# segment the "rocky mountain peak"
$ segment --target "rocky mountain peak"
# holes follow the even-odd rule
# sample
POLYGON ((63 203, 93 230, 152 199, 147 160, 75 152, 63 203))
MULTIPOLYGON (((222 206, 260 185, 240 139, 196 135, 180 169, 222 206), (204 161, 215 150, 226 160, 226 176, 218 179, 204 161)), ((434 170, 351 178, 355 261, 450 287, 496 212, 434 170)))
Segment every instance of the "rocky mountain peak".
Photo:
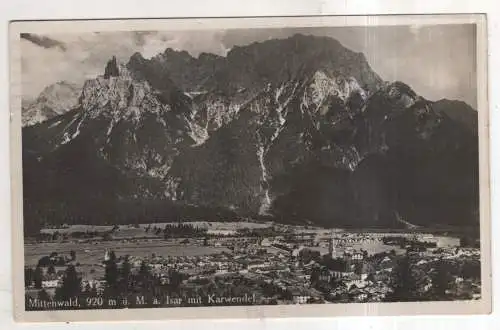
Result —
POLYGON ((219 60, 225 58, 222 56, 210 53, 203 52, 199 54, 198 59, 202 61, 206 61, 219 60))
POLYGON ((22 118, 23 126, 30 126, 62 114, 75 108, 78 104, 78 100, 81 92, 81 88, 75 84, 65 81, 59 81, 46 87, 35 100, 29 102, 25 102, 22 107, 22 118))
POLYGON ((165 50, 163 53, 165 55, 175 56, 180 57, 193 59, 193 58, 188 52, 184 50, 178 51, 173 49, 173 48, 170 47, 166 49, 165 50))
POLYGON ((339 75, 346 77, 352 77, 366 90, 372 91, 376 90, 382 81, 378 75, 372 70, 364 57, 344 47, 336 40, 331 38, 297 34, 286 39, 275 39, 251 44, 247 46, 233 47, 227 55, 226 65, 214 75, 219 83, 218 89, 225 90, 230 93, 241 88, 255 89, 264 84, 279 85, 286 81, 303 79, 307 77, 312 77, 316 72, 320 71, 331 77, 339 75))
POLYGON ((107 63, 104 73, 104 78, 107 79, 110 77, 117 77, 119 74, 119 70, 116 57, 114 55, 107 63))

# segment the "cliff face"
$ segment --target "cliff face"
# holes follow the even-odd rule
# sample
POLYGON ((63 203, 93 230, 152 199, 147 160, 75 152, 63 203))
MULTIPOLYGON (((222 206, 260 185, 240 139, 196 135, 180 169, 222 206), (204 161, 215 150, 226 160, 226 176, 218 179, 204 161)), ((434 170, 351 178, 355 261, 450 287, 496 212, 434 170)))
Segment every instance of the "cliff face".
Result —
POLYGON ((30 102, 23 102, 22 109, 22 126, 31 126, 51 118, 62 114, 75 108, 78 104, 78 100, 80 93, 80 87, 65 81, 60 81, 45 88, 35 100, 30 102))
POLYGON ((125 65, 110 59, 102 75, 85 82, 76 109, 23 130, 26 216, 34 220, 68 222, 68 218, 97 223, 109 220, 116 222, 162 219, 200 219, 266 215, 281 221, 311 222, 329 226, 400 226, 397 215, 414 224, 477 224, 478 197, 477 132, 464 125, 462 118, 478 117, 474 111, 461 110, 464 114, 452 116, 455 103, 432 103, 420 97, 403 82, 385 83, 370 68, 363 55, 352 52, 333 39, 298 35, 284 40, 273 40, 232 49, 226 58, 204 54, 195 59, 185 52, 166 51, 149 60, 136 53, 125 65), (90 205, 99 205, 95 213, 86 210, 90 205))

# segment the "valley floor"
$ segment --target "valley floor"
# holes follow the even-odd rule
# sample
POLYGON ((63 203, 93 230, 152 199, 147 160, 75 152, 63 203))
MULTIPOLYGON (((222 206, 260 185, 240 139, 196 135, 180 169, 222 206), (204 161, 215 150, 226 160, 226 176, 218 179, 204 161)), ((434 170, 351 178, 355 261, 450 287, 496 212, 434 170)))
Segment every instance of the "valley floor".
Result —
POLYGON ((40 237, 25 242, 25 268, 26 306, 27 310, 81 308, 161 307, 270 304, 309 303, 479 299, 481 290, 480 279, 480 252, 477 247, 465 246, 465 242, 457 237, 419 232, 387 231, 359 232, 311 227, 241 222, 237 223, 189 223, 179 224, 163 223, 122 226, 67 226, 60 228, 42 229, 40 237))

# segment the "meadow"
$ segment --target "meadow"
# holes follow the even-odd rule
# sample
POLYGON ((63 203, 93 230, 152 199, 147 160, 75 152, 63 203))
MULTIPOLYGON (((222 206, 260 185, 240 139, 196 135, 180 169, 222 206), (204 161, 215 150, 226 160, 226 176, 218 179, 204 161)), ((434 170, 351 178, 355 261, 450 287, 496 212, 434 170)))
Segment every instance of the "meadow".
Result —
POLYGON ((75 250, 77 257, 77 261, 82 265, 100 265, 107 249, 114 251, 117 256, 122 256, 127 255, 139 257, 150 257, 153 253, 159 256, 192 256, 209 255, 229 250, 222 247, 202 246, 187 244, 182 244, 160 240, 141 240, 134 242, 114 241, 90 242, 84 243, 70 242, 48 243, 26 244, 24 250, 25 265, 33 267, 37 264, 39 259, 44 256, 50 255, 52 252, 56 252, 60 255, 66 255, 69 257, 70 251, 75 250))

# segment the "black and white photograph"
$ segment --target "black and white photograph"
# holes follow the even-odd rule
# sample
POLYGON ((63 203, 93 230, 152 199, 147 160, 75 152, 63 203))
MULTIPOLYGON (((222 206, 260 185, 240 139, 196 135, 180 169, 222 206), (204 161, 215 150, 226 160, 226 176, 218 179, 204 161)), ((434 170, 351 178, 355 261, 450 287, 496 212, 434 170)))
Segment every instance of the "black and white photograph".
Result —
POLYGON ((13 109, 17 109, 19 138, 18 217, 21 266, 15 270, 24 292, 17 292, 23 313, 81 310, 187 309, 187 314, 206 307, 224 309, 294 305, 295 311, 308 306, 334 306, 400 303, 488 302, 485 280, 489 271, 484 231, 488 224, 488 190, 483 194, 484 171, 480 155, 485 120, 481 75, 478 22, 420 23, 416 20, 384 25, 302 24, 270 18, 263 24, 194 24, 188 28, 117 25, 112 29, 88 22, 85 29, 70 29, 71 22, 40 29, 20 26, 15 38, 19 63, 13 109))

